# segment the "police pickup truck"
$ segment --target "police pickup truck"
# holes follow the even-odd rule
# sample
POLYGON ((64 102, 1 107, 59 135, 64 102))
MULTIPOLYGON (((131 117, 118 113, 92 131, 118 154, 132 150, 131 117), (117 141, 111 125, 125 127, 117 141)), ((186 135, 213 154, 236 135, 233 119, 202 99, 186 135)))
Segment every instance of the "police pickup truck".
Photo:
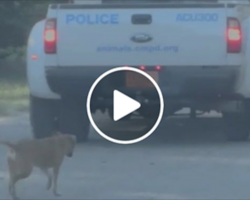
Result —
MULTIPOLYGON (((169 116, 186 107, 205 112, 215 110, 222 113, 225 124, 225 134, 229 140, 236 141, 247 140, 250 132, 250 8, 248 0, 233 1, 217 0, 190 0, 186 1, 168 0, 155 1, 143 0, 139 1, 103 0, 81 1, 73 0, 72 2, 63 4, 53 4, 49 6, 46 19, 36 23, 32 29, 28 40, 27 63, 28 82, 30 91, 30 116, 34 137, 39 138, 50 136, 53 130, 57 129, 77 135, 79 141, 85 141, 88 137, 90 124, 86 110, 86 97, 93 82, 103 73, 112 68, 126 65, 135 67, 144 66, 157 71, 159 75, 159 84, 166 103, 165 110, 165 116, 169 116), (132 41, 131 37, 142 35, 151 40, 132 41)), ((108 106, 103 105, 98 108, 98 104, 95 110, 108 110, 108 106)), ((102 92, 98 97, 104 97, 102 92)))

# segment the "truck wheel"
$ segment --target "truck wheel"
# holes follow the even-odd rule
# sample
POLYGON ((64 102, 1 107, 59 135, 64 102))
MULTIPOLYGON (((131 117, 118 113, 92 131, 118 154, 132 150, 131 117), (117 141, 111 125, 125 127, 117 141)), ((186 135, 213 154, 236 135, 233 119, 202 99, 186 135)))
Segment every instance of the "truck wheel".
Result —
POLYGON ((81 114, 80 118, 81 128, 81 133, 80 131, 75 134, 77 138, 78 141, 81 142, 87 142, 89 138, 90 127, 90 123, 89 119, 87 115, 87 110, 86 110, 81 114))
POLYGON ((87 141, 89 136, 90 122, 88 118, 87 113, 86 104, 85 104, 83 99, 73 98, 63 98, 61 101, 60 105, 59 114, 59 128, 62 133, 66 133, 71 134, 76 136, 79 143, 87 141))
POLYGON ((51 100, 38 98, 33 96, 30 96, 30 120, 32 131, 33 137, 37 139, 39 139, 51 136, 54 130, 55 126, 55 121, 56 105, 55 107, 56 102, 55 100, 51 100))
POLYGON ((229 141, 244 141, 248 140, 250 132, 250 127, 247 115, 243 114, 223 113, 223 116, 225 124, 225 132, 226 136, 229 141))

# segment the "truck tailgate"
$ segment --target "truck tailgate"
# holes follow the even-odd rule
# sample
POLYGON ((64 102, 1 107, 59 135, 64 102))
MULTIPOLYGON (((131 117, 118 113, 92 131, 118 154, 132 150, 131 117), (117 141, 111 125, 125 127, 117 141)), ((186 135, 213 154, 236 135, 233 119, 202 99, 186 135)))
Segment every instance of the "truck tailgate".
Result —
POLYGON ((57 58, 59 66, 105 66, 136 65, 162 65, 177 66, 188 65, 192 66, 211 65, 225 65, 227 56, 225 35, 227 14, 225 6, 197 7, 152 6, 152 8, 141 8, 137 7, 133 8, 121 7, 106 7, 97 6, 95 9, 77 5, 71 6, 64 5, 59 8, 57 12, 57 27, 58 33, 57 58))

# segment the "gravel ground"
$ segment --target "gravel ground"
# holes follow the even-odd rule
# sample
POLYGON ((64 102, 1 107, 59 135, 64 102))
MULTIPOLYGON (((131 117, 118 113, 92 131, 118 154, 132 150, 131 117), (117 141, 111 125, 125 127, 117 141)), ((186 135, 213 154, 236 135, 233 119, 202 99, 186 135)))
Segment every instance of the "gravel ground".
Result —
MULTIPOLYGON (((163 121, 154 134, 147 139, 139 143, 131 145, 122 145, 114 144, 102 138, 92 129, 90 141, 85 144, 78 144, 74 157, 70 159, 65 159, 59 179, 59 192, 63 195, 59 198, 55 198, 50 191, 45 191, 46 179, 40 171, 35 169, 31 177, 20 182, 17 186, 17 191, 20 198, 25 199, 250 199, 250 147, 249 142, 243 142, 237 143, 227 142, 222 132, 222 123, 219 115, 213 113, 203 118, 199 118, 196 120, 178 117, 163 121)), ((22 138, 31 137, 28 115, 24 114, 14 118, 0 118, 0 137, 5 140, 16 141, 22 138)), ((6 159, 6 155, 7 151, 4 147, 0 147, 0 199, 10 199, 7 188, 8 186, 8 175, 6 159)))

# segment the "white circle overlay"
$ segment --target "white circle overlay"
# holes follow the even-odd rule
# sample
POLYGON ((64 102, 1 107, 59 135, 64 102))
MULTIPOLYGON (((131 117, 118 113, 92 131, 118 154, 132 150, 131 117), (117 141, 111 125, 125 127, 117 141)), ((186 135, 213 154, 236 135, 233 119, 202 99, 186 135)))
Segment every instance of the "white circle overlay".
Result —
POLYGON ((156 129, 159 125, 161 121, 163 115, 164 107, 164 102, 162 93, 157 83, 156 82, 150 75, 143 71, 139 69, 133 67, 129 67, 123 66, 125 67, 117 67, 107 71, 98 77, 95 81, 91 87, 87 97, 87 105, 86 103, 87 110, 87 114, 89 118, 91 124, 97 133, 104 138, 109 141, 118 144, 132 144, 140 142, 150 136, 156 129), (96 125, 92 117, 90 106, 91 97, 94 90, 98 83, 105 77, 115 72, 122 71, 126 71, 124 70, 135 72, 140 74, 144 76, 148 79, 149 79, 156 89, 158 93, 160 100, 160 110, 158 118, 155 124, 154 125, 147 133, 140 137, 136 139, 124 141, 125 140, 119 140, 112 138, 108 136, 99 129, 96 125))

